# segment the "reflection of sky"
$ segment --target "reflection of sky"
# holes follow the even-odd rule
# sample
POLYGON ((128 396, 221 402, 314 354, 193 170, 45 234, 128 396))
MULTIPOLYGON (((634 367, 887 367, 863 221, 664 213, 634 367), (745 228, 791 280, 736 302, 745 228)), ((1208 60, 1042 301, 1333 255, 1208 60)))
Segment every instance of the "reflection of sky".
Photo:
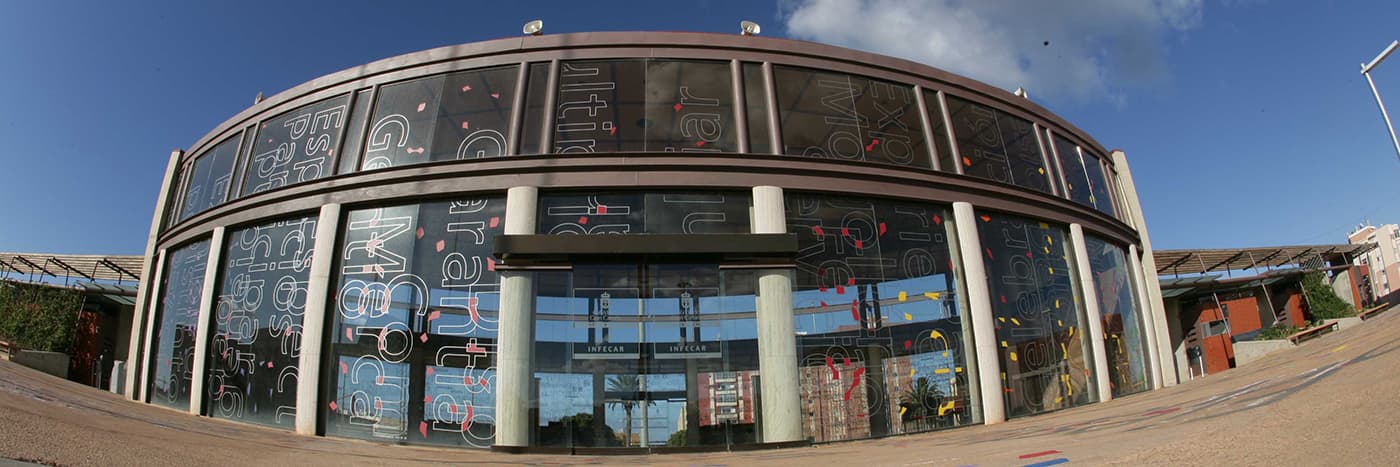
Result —
MULTIPOLYGON (((881 303, 881 311, 887 323, 918 322, 931 321, 949 318, 949 309, 943 306, 944 302, 953 298, 949 293, 950 280, 942 274, 878 283, 875 287, 881 303), (939 293, 939 300, 932 300, 924 293, 939 293), (906 301, 898 301, 901 293, 905 293, 906 301)), ((794 291, 793 304, 795 310, 829 307, 838 307, 832 311, 816 313, 800 313, 795 314, 796 330, 810 335, 834 332, 844 329, 852 329, 860 324, 850 310, 851 303, 860 297, 856 289, 864 285, 847 287, 794 291)), ((874 298, 867 296, 867 300, 874 298)))

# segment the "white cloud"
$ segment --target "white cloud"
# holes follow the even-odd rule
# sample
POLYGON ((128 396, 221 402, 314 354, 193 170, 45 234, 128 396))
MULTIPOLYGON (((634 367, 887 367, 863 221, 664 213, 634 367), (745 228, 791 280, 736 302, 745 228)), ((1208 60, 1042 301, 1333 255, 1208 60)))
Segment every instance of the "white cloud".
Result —
POLYGON ((906 58, 1008 89, 1024 87, 1037 99, 1084 102, 1102 100, 1121 102, 1125 88, 1149 86, 1167 81, 1167 39, 1202 24, 1202 0, 1085 0, 1063 1, 1018 0, 785 0, 780 5, 780 15, 789 36, 906 58))

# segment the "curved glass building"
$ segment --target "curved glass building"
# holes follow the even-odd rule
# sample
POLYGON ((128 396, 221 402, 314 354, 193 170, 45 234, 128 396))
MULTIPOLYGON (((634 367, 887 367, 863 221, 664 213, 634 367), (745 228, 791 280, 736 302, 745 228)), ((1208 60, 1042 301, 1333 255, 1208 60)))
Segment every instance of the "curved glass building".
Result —
POLYGON ((856 439, 951 428, 1049 412, 1174 384, 1160 366, 1167 327, 1141 264, 1151 253, 1124 157, 1037 104, 979 82, 912 62, 814 43, 744 36, 694 33, 587 33, 512 38, 440 48, 382 60, 325 76, 266 99, 225 121, 189 149, 173 153, 153 222, 128 374, 128 396, 153 404, 306 434, 499 450, 722 448, 856 439))

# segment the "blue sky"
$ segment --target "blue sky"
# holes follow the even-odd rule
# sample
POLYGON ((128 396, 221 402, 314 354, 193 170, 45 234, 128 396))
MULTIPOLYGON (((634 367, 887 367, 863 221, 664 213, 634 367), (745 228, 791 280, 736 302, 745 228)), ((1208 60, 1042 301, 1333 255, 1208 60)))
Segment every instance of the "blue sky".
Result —
MULTIPOLYGON (((141 254, 169 150, 189 146, 215 126, 250 105, 257 92, 270 95, 319 76, 385 57, 440 46, 516 35, 525 20, 544 18, 547 33, 612 30, 677 30, 734 33, 741 18, 761 22, 766 36, 812 39, 911 58, 1007 88, 1026 86, 1034 99, 1095 136, 1104 146, 1127 151, 1156 248, 1197 248, 1345 242, 1346 231, 1366 218, 1378 223, 1400 221, 1399 163, 1359 67, 1400 35, 1400 2, 1199 2, 1190 0, 1049 2, 868 0, 839 3, 816 1, 701 1, 655 5, 651 2, 326 2, 322 4, 269 2, 15 2, 0 17, 0 165, 6 168, 0 178, 0 251, 141 254)), ((1385 62, 1374 71, 1378 86, 1400 112, 1400 62, 1385 62)))

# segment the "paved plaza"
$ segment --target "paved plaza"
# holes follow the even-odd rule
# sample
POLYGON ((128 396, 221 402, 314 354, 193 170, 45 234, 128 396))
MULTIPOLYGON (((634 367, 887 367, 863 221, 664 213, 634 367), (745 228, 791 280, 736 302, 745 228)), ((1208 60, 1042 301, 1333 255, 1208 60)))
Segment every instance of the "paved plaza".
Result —
POLYGON ((381 444, 354 440, 300 436, 288 432, 206 418, 125 400, 120 396, 53 377, 0 360, 0 457, 57 465, 197 465, 558 464, 747 465, 1052 465, 1056 464, 1123 465, 1393 465, 1400 452, 1400 403, 1395 402, 1400 380, 1400 311, 1390 311, 1354 328, 1330 334, 1244 367, 1162 390, 992 426, 978 426, 940 432, 776 450, 642 456, 584 456, 514 455, 484 451, 381 444))

